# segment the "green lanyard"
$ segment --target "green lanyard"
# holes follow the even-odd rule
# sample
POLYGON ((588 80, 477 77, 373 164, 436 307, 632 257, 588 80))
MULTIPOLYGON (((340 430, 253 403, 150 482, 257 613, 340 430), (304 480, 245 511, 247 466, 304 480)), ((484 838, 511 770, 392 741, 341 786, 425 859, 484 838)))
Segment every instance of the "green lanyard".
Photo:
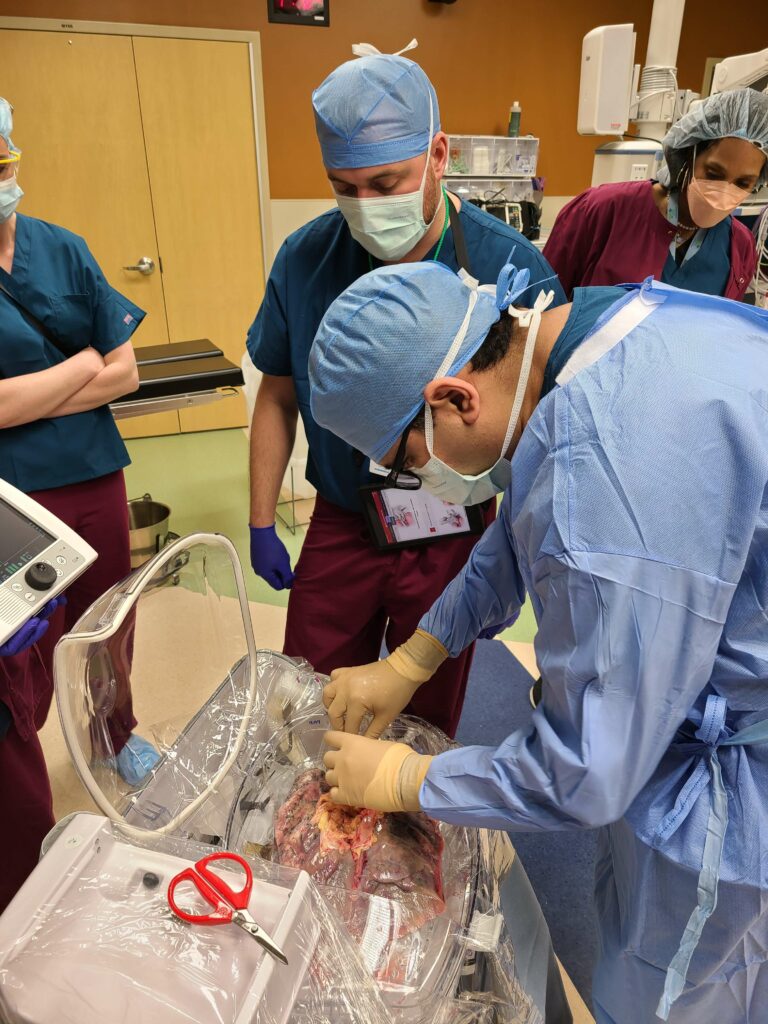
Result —
MULTIPOLYGON (((445 218, 444 223, 437 247, 431 261, 437 261, 450 223, 450 214, 449 197, 447 192, 443 187, 442 191, 445 198, 445 218)), ((372 271, 374 270, 373 258, 369 252, 368 255, 369 270, 372 271)))

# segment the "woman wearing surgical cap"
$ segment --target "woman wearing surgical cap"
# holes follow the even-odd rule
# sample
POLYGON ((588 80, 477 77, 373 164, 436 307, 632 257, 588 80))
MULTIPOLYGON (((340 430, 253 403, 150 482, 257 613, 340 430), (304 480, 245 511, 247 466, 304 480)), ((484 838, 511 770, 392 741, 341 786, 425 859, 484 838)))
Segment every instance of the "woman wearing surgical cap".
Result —
POLYGON ((569 295, 576 286, 607 285, 639 281, 649 277, 689 290, 741 300, 754 275, 757 260, 753 237, 744 225, 733 218, 732 212, 768 180, 768 96, 750 89, 740 89, 711 96, 679 120, 663 139, 665 163, 660 173, 660 180, 613 183, 586 190, 565 206, 559 214, 544 251, 569 295))
MULTIPOLYGON (((12 107, 0 97, 0 476, 37 500, 87 540, 98 553, 98 560, 68 591, 68 603, 53 610, 49 625, 5 648, 0 659, 0 818, 6 840, 0 877, 0 912, 37 862, 42 839, 53 824, 51 793, 37 732, 46 719, 52 696, 51 667, 54 644, 96 598, 130 571, 126 493, 122 470, 130 460, 108 407, 110 401, 137 388, 138 376, 130 339, 145 314, 111 287, 82 239, 62 228, 16 212, 24 193, 19 183, 20 151, 12 142, 12 107)), ((132 718, 110 721, 119 769, 126 777, 137 774, 139 764, 158 755, 140 738, 131 736, 132 718)))

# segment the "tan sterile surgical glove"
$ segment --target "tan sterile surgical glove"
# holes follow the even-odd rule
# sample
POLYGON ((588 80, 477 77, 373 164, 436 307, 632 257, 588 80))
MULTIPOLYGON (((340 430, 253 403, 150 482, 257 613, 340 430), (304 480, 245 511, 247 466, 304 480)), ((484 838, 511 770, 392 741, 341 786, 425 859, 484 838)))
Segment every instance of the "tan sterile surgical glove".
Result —
POLYGON ((431 755, 420 755, 405 744, 371 739, 340 732, 329 732, 324 739, 330 748, 324 756, 327 783, 331 786, 330 796, 334 802, 389 812, 420 810, 418 794, 432 760, 431 755))
POLYGON ((420 685, 431 677, 449 655, 441 643, 429 634, 420 629, 384 660, 361 666, 333 670, 323 693, 323 701, 328 713, 332 728, 358 734, 363 717, 371 714, 372 720, 365 735, 376 739, 391 722, 407 705, 420 685))

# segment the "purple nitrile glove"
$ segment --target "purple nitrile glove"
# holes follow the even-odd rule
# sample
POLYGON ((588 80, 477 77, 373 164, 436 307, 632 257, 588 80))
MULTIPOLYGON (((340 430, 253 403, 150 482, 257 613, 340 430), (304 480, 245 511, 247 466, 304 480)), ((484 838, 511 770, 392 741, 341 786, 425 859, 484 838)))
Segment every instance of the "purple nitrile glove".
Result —
POLYGON ((277 535, 275 524, 267 527, 258 527, 250 526, 250 550, 251 564, 255 573, 262 578, 275 590, 290 589, 294 578, 287 549, 277 535))
POLYGON ((478 633, 478 639, 493 639, 501 632, 510 626, 514 624, 518 617, 517 613, 500 624, 486 627, 478 633))
POLYGON ((31 618, 14 634, 0 646, 0 656, 4 657, 17 655, 28 649, 38 642, 46 632, 49 626, 49 618, 55 612, 57 608, 66 603, 66 599, 63 595, 59 595, 44 606, 37 615, 31 618))

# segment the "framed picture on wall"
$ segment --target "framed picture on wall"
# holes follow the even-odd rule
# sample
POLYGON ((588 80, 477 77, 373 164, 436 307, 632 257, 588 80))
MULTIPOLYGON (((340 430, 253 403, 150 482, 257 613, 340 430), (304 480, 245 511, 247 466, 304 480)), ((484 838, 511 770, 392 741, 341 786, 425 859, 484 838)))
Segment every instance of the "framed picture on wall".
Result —
POLYGON ((325 26, 329 26, 329 10, 330 0, 267 0, 269 22, 291 24, 325 26))

